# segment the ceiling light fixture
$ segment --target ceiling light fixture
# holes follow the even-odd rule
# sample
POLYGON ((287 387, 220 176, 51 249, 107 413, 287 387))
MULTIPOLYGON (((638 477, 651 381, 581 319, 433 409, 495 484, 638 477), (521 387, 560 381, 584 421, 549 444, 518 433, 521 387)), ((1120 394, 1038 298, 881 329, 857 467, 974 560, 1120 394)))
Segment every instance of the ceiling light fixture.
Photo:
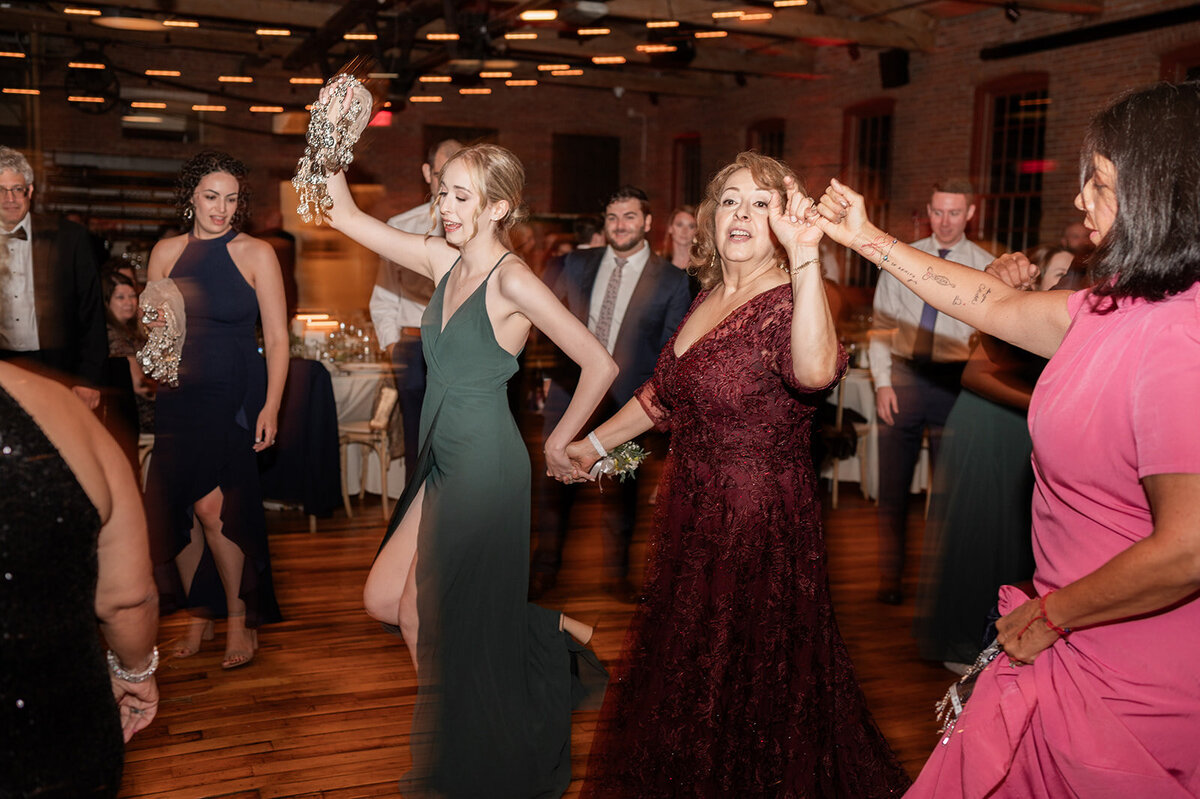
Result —
POLYGON ((426 33, 426 39, 430 41, 457 41, 461 38, 458 33, 426 33))
POLYGON ((579 76, 583 74, 583 69, 562 69, 552 71, 551 74, 556 77, 579 76))
POLYGON ((199 28, 199 22, 192 20, 171 19, 173 20, 163 20, 162 25, 167 27, 190 28, 199 28))
POLYGON ((479 73, 479 77, 485 79, 490 79, 511 78, 513 74, 511 71, 486 71, 479 73))
POLYGON ((698 39, 719 38, 724 38, 728 36, 728 32, 723 30, 717 30, 713 31, 698 31, 694 33, 694 37, 698 39))
POLYGON ((557 19, 558 14, 557 10, 551 9, 543 9, 539 10, 529 10, 521 12, 520 17, 523 21, 552 21, 557 19))
POLYGON ((740 11, 724 11, 712 12, 711 17, 713 19, 730 19, 742 17, 745 12, 738 10, 740 11))
POLYGON ((740 20, 744 22, 757 21, 766 21, 773 18, 773 13, 769 12, 760 12, 756 13, 745 13, 741 15, 740 20))
POLYGON ((626 63, 627 59, 623 56, 615 55, 613 56, 596 56, 591 58, 592 64, 603 65, 617 65, 626 63))
POLYGON ((808 0, 774 0, 773 6, 777 8, 792 7, 798 7, 808 5, 808 0))
POLYGON ((536 40, 539 35, 535 32, 510 32, 505 34, 504 38, 507 40, 536 40))
POLYGON ((582 36, 599 36, 611 34, 611 28, 603 27, 592 27, 590 28, 579 28, 577 31, 577 35, 582 36))
POLYGON ((63 9, 63 14, 86 16, 101 16, 101 11, 97 9, 74 7, 68 7, 63 9))
POLYGON ((68 63, 68 68, 79 69, 102 70, 106 69, 106 65, 104 63, 94 62, 79 62, 73 61, 68 63))
POLYGON ((69 95, 67 99, 70 102, 85 103, 104 103, 106 98, 92 96, 80 95, 69 95))
POLYGON ((249 111, 253 113, 280 113, 284 110, 282 106, 264 106, 256 105, 250 107, 249 111))
POLYGON ((291 36, 291 30, 279 28, 260 28, 255 31, 256 35, 263 36, 286 37, 291 36))
POLYGON ((255 82, 252 76, 244 76, 222 75, 218 77, 218 81, 224 83, 241 83, 246 84, 255 82))
POLYGON ((182 72, 176 70, 152 69, 148 69, 143 73, 147 76, 152 77, 180 77, 182 72))
POLYGON ((408 97, 409 102, 414 103, 439 103, 443 101, 442 96, 432 95, 413 95, 408 97))
POLYGON ((493 91, 489 88, 461 88, 458 90, 460 95, 489 95, 493 91))
POLYGON ((0 57, 12 58, 16 58, 20 59, 27 58, 25 54, 21 52, 0 52, 0 57))
POLYGON ((130 104, 132 108, 141 109, 151 109, 162 110, 167 108, 167 104, 162 102, 135 101, 130 104))
POLYGON ((197 104, 191 106, 191 110, 199 112, 225 112, 228 108, 223 105, 207 105, 197 104))
POLYGON ((289 78, 289 83, 295 85, 323 85, 324 80, 320 78, 293 77, 289 78))
POLYGON ((637 45, 635 49, 639 52, 648 54, 659 53, 667 53, 676 52, 678 48, 674 45, 660 44, 644 44, 642 45, 637 45))
POLYGON ((570 69, 570 64, 539 64, 536 68, 540 71, 558 71, 570 69))
POLYGON ((39 89, 11 88, 6 87, 0 90, 0 93, 18 95, 27 95, 36 96, 41 94, 39 89))
POLYGON ((539 85, 537 79, 513 79, 511 80, 506 80, 506 86, 515 87, 530 87, 539 85))
POLYGON ((646 21, 646 27, 651 29, 662 28, 675 28, 680 26, 679 21, 673 20, 660 20, 656 21, 646 21))
POLYGON ((425 75, 418 78, 419 82, 426 83, 448 83, 452 82, 452 76, 436 75, 425 75))
POLYGON ((129 124, 162 124, 163 118, 159 116, 145 115, 126 115, 121 117, 121 122, 129 124))
POLYGON ((374 41, 378 38, 376 34, 370 33, 347 33, 343 35, 343 39, 349 41, 374 41))

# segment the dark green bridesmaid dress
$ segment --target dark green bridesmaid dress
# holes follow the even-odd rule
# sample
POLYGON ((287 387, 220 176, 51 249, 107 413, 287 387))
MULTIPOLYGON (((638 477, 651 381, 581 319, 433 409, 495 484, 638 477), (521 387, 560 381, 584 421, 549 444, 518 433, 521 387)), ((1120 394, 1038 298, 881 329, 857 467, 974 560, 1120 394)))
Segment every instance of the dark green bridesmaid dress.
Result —
POLYGON ((485 306, 486 286, 500 263, 443 326, 443 302, 449 270, 437 287, 423 316, 422 339, 428 374, 420 428, 421 451, 413 475, 393 515, 384 544, 424 486, 417 550, 419 689, 411 739, 413 769, 400 784, 405 796, 517 798, 561 796, 570 782, 571 711, 585 693, 579 672, 603 678, 603 669, 592 654, 559 628, 559 613, 527 603, 531 492, 529 455, 507 402, 506 383, 517 372, 517 359, 498 344, 485 306))

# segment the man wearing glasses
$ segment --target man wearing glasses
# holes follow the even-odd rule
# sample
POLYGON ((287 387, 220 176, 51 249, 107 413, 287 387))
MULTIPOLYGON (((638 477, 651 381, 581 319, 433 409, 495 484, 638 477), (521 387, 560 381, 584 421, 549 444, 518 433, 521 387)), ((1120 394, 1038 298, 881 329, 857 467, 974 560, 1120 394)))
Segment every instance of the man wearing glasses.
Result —
POLYGON ((100 401, 99 384, 107 352, 106 330, 97 268, 85 228, 68 221, 57 222, 30 213, 34 185, 32 169, 22 153, 0 145, 0 359, 23 361, 22 365, 49 371, 68 384, 89 408, 95 409, 100 401))

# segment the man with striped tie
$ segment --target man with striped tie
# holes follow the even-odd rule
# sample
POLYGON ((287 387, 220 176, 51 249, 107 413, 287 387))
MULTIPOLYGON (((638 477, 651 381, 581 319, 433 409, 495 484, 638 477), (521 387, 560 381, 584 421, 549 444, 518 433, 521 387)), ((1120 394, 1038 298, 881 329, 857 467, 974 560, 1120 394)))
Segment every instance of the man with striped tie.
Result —
MULTIPOLYGON (((908 492, 919 455, 924 430, 929 429, 931 456, 935 456, 940 433, 958 392, 973 328, 935 310, 887 272, 881 272, 875 292, 869 357, 876 394, 878 424, 878 516, 880 581, 877 598, 888 605, 902 602, 908 492)), ((933 235, 912 243, 914 248, 982 271, 993 259, 992 255, 966 238, 965 229, 975 212, 973 186, 965 179, 947 179, 934 184, 927 210, 933 235)), ((938 279, 934 274, 910 279, 938 279)))
MULTIPOLYGON (((641 189, 624 185, 606 202, 604 220, 606 246, 574 251, 567 256, 553 288, 561 301, 603 342, 621 369, 594 418, 605 419, 631 399, 635 390, 651 376, 659 354, 678 326, 690 303, 687 274, 651 251, 647 239, 652 220, 648 198, 641 189)), ((542 478, 539 488, 538 545, 533 561, 530 596, 535 598, 555 584, 569 523, 571 506, 580 487, 542 478)), ((639 479, 615 483, 604 493, 605 541, 605 582, 608 592, 620 599, 632 602, 638 591, 629 581, 629 548, 634 526, 639 479)), ((547 434, 555 427, 565 410, 579 375, 570 358, 558 357, 561 368, 553 373, 545 408, 544 429, 547 434)))

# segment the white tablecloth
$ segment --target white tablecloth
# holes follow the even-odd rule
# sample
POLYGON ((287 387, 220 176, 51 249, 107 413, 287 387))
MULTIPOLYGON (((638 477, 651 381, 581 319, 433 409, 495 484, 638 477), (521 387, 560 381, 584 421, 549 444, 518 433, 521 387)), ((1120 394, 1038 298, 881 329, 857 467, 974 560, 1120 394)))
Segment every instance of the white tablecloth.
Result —
MULTIPOLYGON (((351 421, 364 421, 369 419, 381 384, 385 380, 390 383, 393 379, 390 365, 386 363, 353 363, 341 364, 322 361, 330 371, 339 423, 351 421)), ((346 473, 344 477, 349 495, 358 494, 362 481, 362 461, 363 445, 351 444, 347 447, 346 473)), ((399 497, 403 490, 405 481, 403 457, 393 459, 389 466, 387 478, 388 496, 394 498, 399 497)), ((366 491, 376 494, 380 493, 380 472, 377 458, 372 453, 367 459, 366 491)))
MULTIPOLYGON (((861 472, 859 458, 866 457, 866 485, 862 487, 865 495, 873 499, 877 497, 878 487, 878 426, 876 416, 875 392, 869 369, 861 368, 851 368, 844 379, 843 397, 844 407, 855 410, 867 420, 869 431, 864 443, 865 452, 858 452, 855 457, 841 461, 839 469, 841 481, 859 482, 861 472)), ((928 450, 922 449, 915 471, 910 491, 916 493, 926 489, 928 468, 928 450)), ((836 404, 837 396, 836 390, 830 394, 829 402, 836 404)), ((828 466, 822 476, 832 477, 832 468, 828 466)))

